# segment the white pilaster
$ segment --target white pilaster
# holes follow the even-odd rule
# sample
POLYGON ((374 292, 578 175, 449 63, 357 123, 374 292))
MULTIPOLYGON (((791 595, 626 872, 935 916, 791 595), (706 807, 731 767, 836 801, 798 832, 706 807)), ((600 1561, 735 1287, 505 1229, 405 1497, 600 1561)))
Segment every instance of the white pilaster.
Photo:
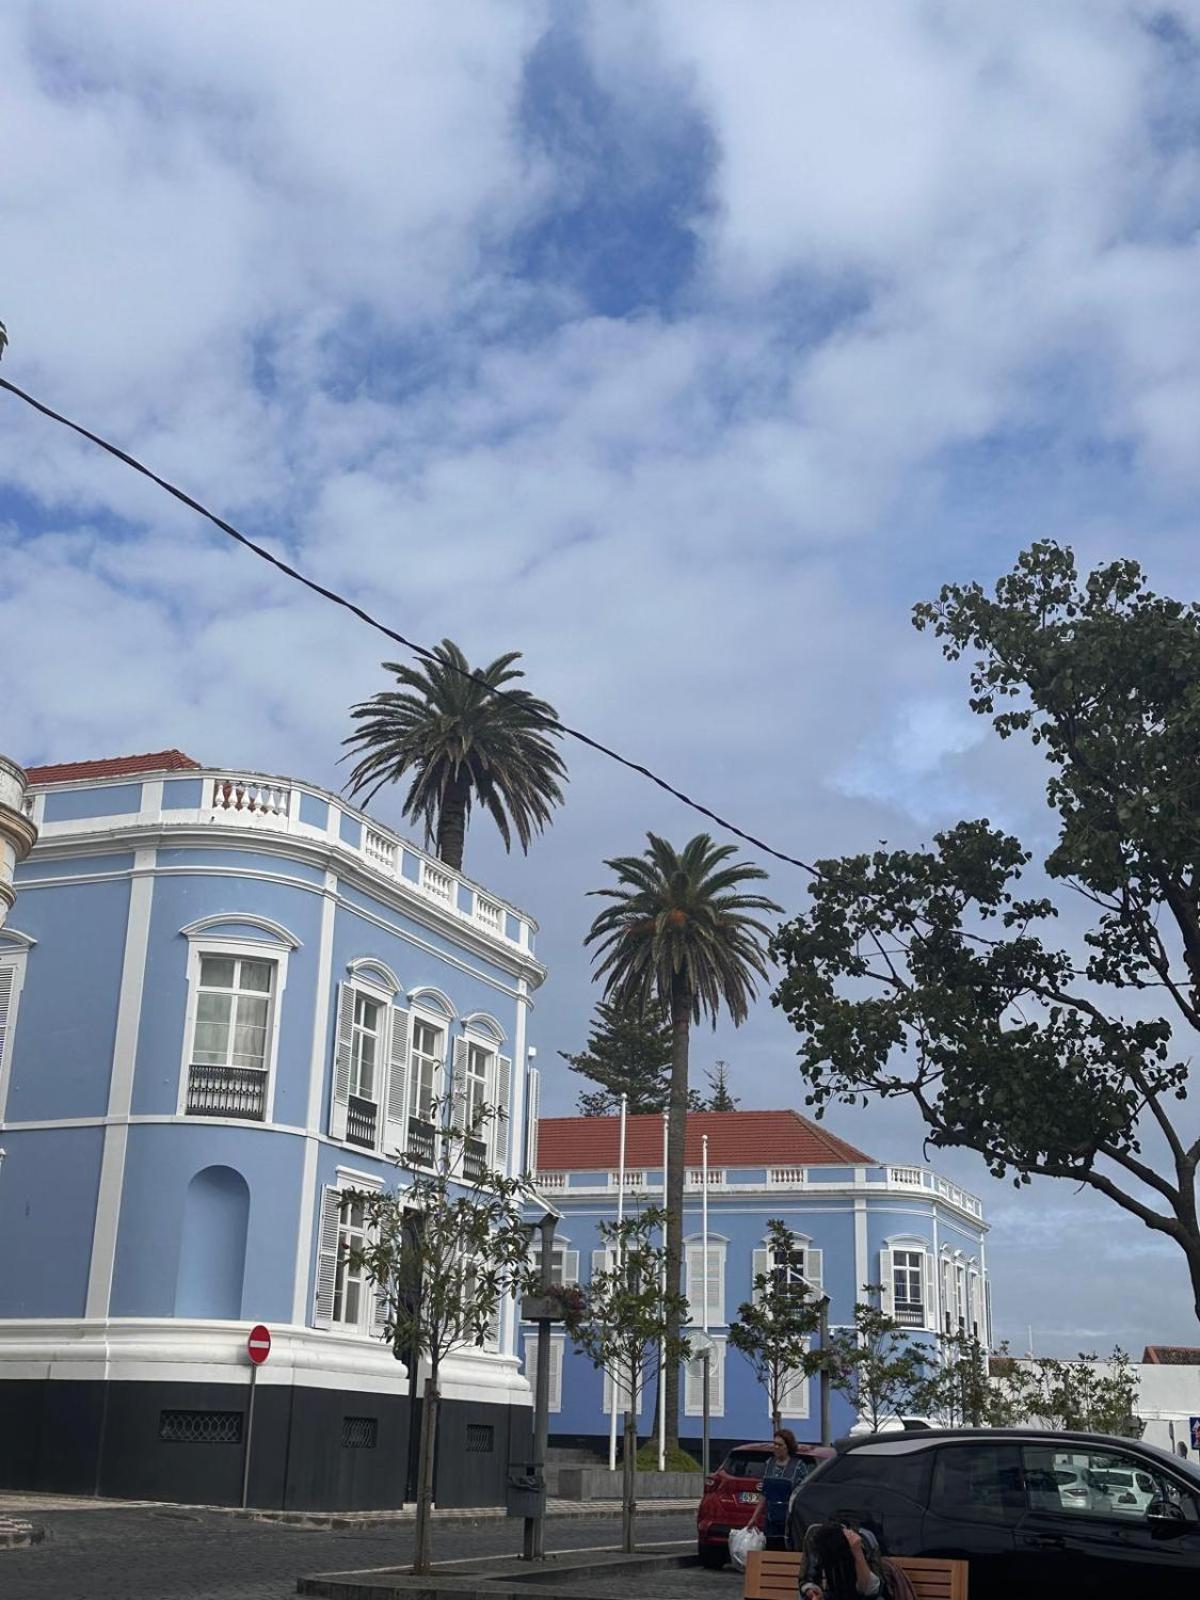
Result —
POLYGON ((316 1201, 320 1125, 324 1101, 322 1093, 332 984, 332 956, 336 910, 337 878, 333 871, 326 870, 317 958, 304 1151, 299 1212, 297 1222, 292 1321, 303 1327, 309 1319, 308 1287, 311 1262, 316 1201))
POLYGON ((139 1032, 154 883, 155 851, 151 847, 136 850, 130 889, 124 956, 107 1111, 110 1121, 105 1130, 85 1313, 90 1318, 108 1317, 115 1258, 131 1104, 139 1032))
POLYGON ((859 1194, 854 1197, 854 1237, 856 1296, 859 1301, 866 1302, 868 1298, 866 1290, 871 1281, 869 1248, 867 1196, 859 1194))

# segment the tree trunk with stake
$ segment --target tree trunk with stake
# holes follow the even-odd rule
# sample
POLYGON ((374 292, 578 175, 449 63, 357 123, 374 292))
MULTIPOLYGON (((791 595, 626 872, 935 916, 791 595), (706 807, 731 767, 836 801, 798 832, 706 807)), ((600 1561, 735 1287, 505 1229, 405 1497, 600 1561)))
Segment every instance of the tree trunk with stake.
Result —
POLYGON ((431 1518, 434 1489, 434 1465, 440 1398, 434 1377, 426 1379, 422 1409, 415 1530, 414 1574, 428 1574, 432 1565, 432 1529, 431 1518))
MULTIPOLYGON (((674 1294, 682 1293, 682 1261, 684 1169, 688 1096, 690 1030, 693 1004, 691 990, 685 978, 678 974, 673 979, 671 992, 672 1058, 668 1134, 666 1269, 668 1289, 674 1294)), ((679 1365, 677 1359, 668 1359, 664 1389, 666 1448, 668 1452, 679 1448, 679 1365)), ((673 1305, 668 1309, 666 1346, 668 1351, 679 1348, 681 1329, 678 1310, 673 1305)))
POLYGON ((635 1549, 637 1430, 636 1413, 629 1409, 624 1416, 624 1433, 622 1471, 623 1494, 622 1499, 622 1550, 631 1555, 635 1549))

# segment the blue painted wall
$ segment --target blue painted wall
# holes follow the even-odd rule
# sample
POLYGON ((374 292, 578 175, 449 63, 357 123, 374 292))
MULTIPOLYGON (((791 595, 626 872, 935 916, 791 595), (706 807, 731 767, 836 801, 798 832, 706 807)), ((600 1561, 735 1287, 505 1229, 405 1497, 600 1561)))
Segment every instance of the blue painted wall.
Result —
POLYGON ((4 1130, 3 1141, 7 1153, 0 1176, 0 1317, 81 1317, 85 1307, 103 1138, 101 1127, 39 1130, 4 1130))
POLYGON ((46 794, 43 819, 47 823, 92 819, 105 816, 129 815, 138 812, 141 804, 142 788, 141 783, 132 783, 71 790, 52 791, 46 794))
POLYGON ((245 1178, 250 1194, 249 1225, 244 1268, 243 1317, 252 1320, 290 1321, 298 1218, 300 1214, 303 1140, 255 1126, 234 1127, 197 1120, 166 1125, 135 1125, 130 1127, 111 1307, 112 1316, 168 1316, 174 1315, 187 1191, 195 1173, 215 1165, 228 1167, 245 1178))
POLYGON ((107 1109, 131 880, 118 880, 24 891, 13 924, 39 941, 28 960, 12 1047, 12 1071, 5 1119, 10 1122, 104 1115, 107 1109))

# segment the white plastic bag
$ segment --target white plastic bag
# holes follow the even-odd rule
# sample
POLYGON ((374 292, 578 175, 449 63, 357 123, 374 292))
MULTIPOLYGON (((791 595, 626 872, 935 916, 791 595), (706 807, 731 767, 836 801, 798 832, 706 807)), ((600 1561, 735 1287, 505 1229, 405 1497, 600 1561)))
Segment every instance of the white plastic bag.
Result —
POLYGON ((767 1538, 761 1528, 752 1525, 730 1531, 728 1539, 730 1558, 734 1566, 740 1570, 745 1570, 749 1552, 764 1549, 767 1538))

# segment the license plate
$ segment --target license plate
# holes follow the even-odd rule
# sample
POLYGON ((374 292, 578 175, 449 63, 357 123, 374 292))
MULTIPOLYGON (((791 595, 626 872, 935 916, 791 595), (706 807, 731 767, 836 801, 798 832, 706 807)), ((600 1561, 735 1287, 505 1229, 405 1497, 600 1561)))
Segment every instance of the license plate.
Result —
POLYGON ((743 1503, 755 1503, 760 1497, 756 1491, 744 1491, 739 1493, 739 1501, 743 1503))

